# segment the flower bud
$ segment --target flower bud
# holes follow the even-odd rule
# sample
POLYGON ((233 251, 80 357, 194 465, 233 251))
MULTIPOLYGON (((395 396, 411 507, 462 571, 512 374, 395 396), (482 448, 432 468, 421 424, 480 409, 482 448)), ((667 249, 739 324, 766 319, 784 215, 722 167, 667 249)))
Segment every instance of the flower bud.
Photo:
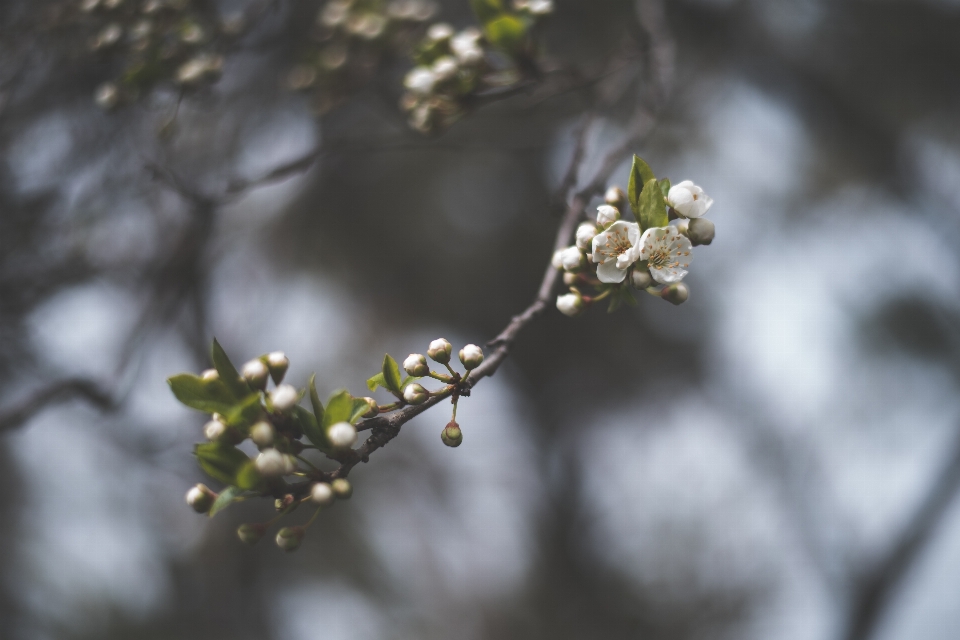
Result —
POLYGON ((240 525, 237 530, 238 538, 244 543, 250 545, 254 545, 261 540, 266 533, 267 529, 266 525, 258 523, 240 525))
POLYGON ((668 204, 680 215, 687 218, 700 218, 710 209, 713 203, 713 199, 704 193, 703 189, 691 181, 687 180, 671 187, 666 198, 668 204))
POLYGON ((350 448, 356 443, 358 438, 356 428, 348 422, 339 422, 330 426, 327 431, 327 435, 333 447, 337 449, 346 449, 350 448))
POLYGON ((675 226, 678 232, 685 236, 688 236, 690 220, 685 218, 679 218, 676 222, 675 226))
POLYGON ((443 338, 439 338, 431 342, 427 351, 427 355, 436 362, 440 364, 448 364, 450 361, 452 353, 452 346, 450 342, 443 338))
POLYGON ((253 425, 250 431, 251 440, 259 447, 269 447, 273 444, 275 437, 275 429, 271 423, 264 421, 260 421, 253 425))
POLYGON ((241 375, 253 389, 265 390, 269 373, 267 366, 260 359, 254 359, 244 364, 241 370, 241 375))
POLYGON ((595 224, 588 222, 583 222, 578 227, 576 231, 576 247, 582 251, 588 251, 592 245, 593 238, 597 235, 598 230, 595 224))
POLYGON ((269 353, 266 357, 266 363, 274 383, 279 385, 283 378, 289 367, 289 360, 283 352, 277 351, 269 353))
POLYGON ((417 383, 411 383, 404 388, 403 397, 406 402, 411 405, 419 405, 424 403, 429 397, 428 391, 421 385, 417 383))
POLYGON ((462 442, 463 436, 460 428, 456 421, 451 420, 441 433, 441 439, 444 444, 449 447, 458 447, 462 442))
POLYGON ((274 448, 269 448, 263 450, 258 456, 255 461, 256 468, 263 477, 280 477, 287 473, 288 463, 286 456, 274 448))
POLYGON ((459 357, 462 364, 468 371, 476 368, 484 361, 484 355, 480 346, 469 344, 459 351, 459 357))
POLYGON ((437 23, 430 26, 427 32, 427 37, 434 42, 439 42, 450 39, 454 35, 455 31, 451 25, 444 23, 437 23))
POLYGON ((715 236, 715 224, 710 220, 702 217, 689 220, 687 235, 691 242, 691 244, 695 246, 711 244, 715 236))
POLYGON ((685 283, 680 282, 667 285, 661 292, 661 297, 675 305, 680 305, 688 299, 689 295, 689 289, 685 283))
POLYGON ((374 398, 368 397, 361 398, 367 403, 368 407, 368 411, 361 416, 368 419, 375 417, 379 414, 379 406, 377 402, 374 398))
POLYGON ((606 204, 619 209, 626 205, 626 195, 622 189, 616 186, 609 187, 605 193, 604 198, 606 204))
POLYGON ((655 285, 655 283, 647 268, 646 268, 639 265, 634 267, 631 277, 631 283, 634 288, 638 290, 644 290, 655 285))
POLYGON ((597 220, 598 225, 602 228, 605 228, 611 225, 620 218, 620 213, 617 207, 609 205, 602 205, 598 207, 597 220))
POLYGON ((118 87, 114 83, 108 82, 100 85, 96 90, 94 97, 96 104, 100 107, 105 110, 111 109, 117 105, 119 101, 120 95, 118 87))
POLYGON ((303 527, 297 526, 292 527, 283 527, 277 534, 276 539, 276 543, 279 548, 285 551, 290 552, 294 551, 299 548, 305 533, 303 527))
POLYGON ((438 82, 444 82, 452 79, 457 76, 458 66, 456 59, 451 56, 443 56, 435 61, 431 68, 435 77, 438 82))
POLYGON ((572 317, 579 315, 584 310, 585 306, 582 297, 579 293, 570 293, 558 296, 556 304, 559 311, 565 315, 572 317))
POLYGON ((413 93, 421 95, 426 95, 432 92, 437 79, 431 69, 421 66, 413 69, 404 77, 404 87, 413 93))
POLYGON ((563 270, 563 265, 562 258, 564 250, 558 250, 553 253, 551 260, 551 264, 555 269, 559 270, 563 270))
POLYGON ((335 497, 331 484, 320 482, 312 485, 310 493, 310 499, 319 506, 328 506, 334 503, 335 497))
POLYGON ((296 388, 288 384, 280 384, 270 395, 270 399, 275 410, 282 413, 288 413, 298 403, 300 395, 296 388))
POLYGON ((579 280, 579 275, 575 273, 564 272, 562 278, 564 284, 569 287, 575 285, 579 280))
POLYGON ((587 267, 587 261, 585 255, 577 246, 571 246, 561 251, 560 259, 563 269, 569 272, 577 273, 587 267))
POLYGON ((214 442, 222 440, 227 433, 227 427, 221 420, 211 420, 205 424, 203 429, 204 435, 209 441, 214 442))
POLYGON ((403 367, 407 374, 414 377, 422 377, 428 375, 429 371, 425 356, 421 354, 411 354, 403 361, 403 367))
POLYGON ((205 381, 219 380, 219 373, 214 369, 207 369, 202 372, 200 377, 205 381))
POLYGON ((188 491, 186 495, 186 501, 190 507, 194 509, 197 513, 207 513, 210 509, 218 496, 211 490, 203 484, 197 484, 188 491))
POLYGON ((346 478, 337 478, 331 482, 331 487, 335 496, 340 499, 349 499, 352 495, 353 491, 351 483, 346 478))

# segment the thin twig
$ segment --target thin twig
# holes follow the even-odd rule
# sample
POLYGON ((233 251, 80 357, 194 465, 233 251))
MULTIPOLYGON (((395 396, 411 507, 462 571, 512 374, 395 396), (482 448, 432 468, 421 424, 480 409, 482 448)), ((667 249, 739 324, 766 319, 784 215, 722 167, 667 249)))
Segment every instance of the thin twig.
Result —
POLYGON ((17 428, 45 409, 55 405, 76 398, 82 398, 104 411, 116 408, 116 402, 107 391, 94 381, 86 378, 68 378, 57 381, 31 393, 25 398, 0 413, 0 432, 8 431, 17 428))

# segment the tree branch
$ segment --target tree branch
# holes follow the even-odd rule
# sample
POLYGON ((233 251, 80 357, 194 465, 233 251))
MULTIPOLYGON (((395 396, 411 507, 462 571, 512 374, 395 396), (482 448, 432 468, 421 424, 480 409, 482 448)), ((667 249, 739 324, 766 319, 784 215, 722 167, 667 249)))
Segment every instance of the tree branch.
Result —
POLYGON ((116 407, 116 403, 107 390, 103 389, 98 383, 86 378, 67 378, 50 384, 32 393, 11 407, 0 413, 0 432, 8 431, 17 428, 42 411, 47 408, 77 398, 82 398, 104 411, 110 410, 116 407))

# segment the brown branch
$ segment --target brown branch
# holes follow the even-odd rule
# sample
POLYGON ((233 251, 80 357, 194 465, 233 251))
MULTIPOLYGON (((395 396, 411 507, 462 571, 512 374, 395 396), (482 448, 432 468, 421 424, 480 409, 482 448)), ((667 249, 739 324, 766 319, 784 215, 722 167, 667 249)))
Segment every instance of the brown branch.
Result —
POLYGON ((25 398, 0 413, 0 432, 12 430, 19 427, 46 408, 77 398, 84 399, 96 407, 105 411, 113 409, 117 406, 115 401, 106 390, 94 381, 84 378, 67 378, 50 384, 30 394, 25 398))

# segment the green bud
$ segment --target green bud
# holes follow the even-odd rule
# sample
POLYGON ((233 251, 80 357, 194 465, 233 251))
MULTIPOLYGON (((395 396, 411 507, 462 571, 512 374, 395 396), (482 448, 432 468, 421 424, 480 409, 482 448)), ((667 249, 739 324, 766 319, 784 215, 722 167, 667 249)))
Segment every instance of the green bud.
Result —
POLYGON ((450 362, 452 354, 452 344, 445 339, 441 338, 431 342, 427 351, 427 355, 432 359, 440 364, 447 364, 450 362))
POLYGON ((241 375, 253 389, 265 390, 269 373, 267 366, 259 359, 254 359, 244 364, 241 370, 241 375))
POLYGON ((631 274, 631 285, 638 290, 644 290, 654 285, 655 283, 647 268, 641 265, 637 265, 633 270, 631 274))
POLYGON ((254 545, 261 540, 266 533, 268 527, 264 524, 258 523, 252 524, 244 524, 237 528, 237 532, 238 538, 244 543, 250 545, 254 545))
POLYGON ((688 299, 689 295, 689 289, 685 283, 680 282, 667 285, 661 292, 661 297, 675 305, 680 305, 688 299))
POLYGON ((276 540, 277 546, 283 550, 289 552, 295 551, 300 546, 305 533, 303 527, 297 526, 292 527, 284 527, 277 533, 276 540))
POLYGON ((687 235, 691 242, 695 246, 711 244, 715 236, 715 225, 711 220, 704 218, 694 218, 689 220, 687 235))
POLYGON ((441 433, 441 439, 444 444, 449 447, 459 447, 463 439, 462 432, 456 421, 451 420, 441 433))
POLYGON ((468 371, 476 368, 484 361, 484 355, 481 348, 479 346, 472 344, 468 344, 459 351, 459 357, 462 364, 468 371))
POLYGON ((374 398, 368 397, 361 398, 367 403, 369 408, 367 412, 362 415, 362 417, 367 419, 375 417, 379 414, 379 406, 377 402, 374 398))
POLYGON ((429 394, 425 388, 418 383, 411 383, 404 388, 403 397, 406 402, 411 405, 418 405, 422 404, 428 400, 429 394))
POLYGON ((279 385, 283 379, 289 367, 289 361, 283 352, 278 351, 270 353, 266 356, 266 365, 275 384, 279 385))
POLYGON ((332 481, 330 485, 335 496, 340 499, 349 499, 352 495, 353 491, 351 483, 346 478, 339 478, 332 481))

